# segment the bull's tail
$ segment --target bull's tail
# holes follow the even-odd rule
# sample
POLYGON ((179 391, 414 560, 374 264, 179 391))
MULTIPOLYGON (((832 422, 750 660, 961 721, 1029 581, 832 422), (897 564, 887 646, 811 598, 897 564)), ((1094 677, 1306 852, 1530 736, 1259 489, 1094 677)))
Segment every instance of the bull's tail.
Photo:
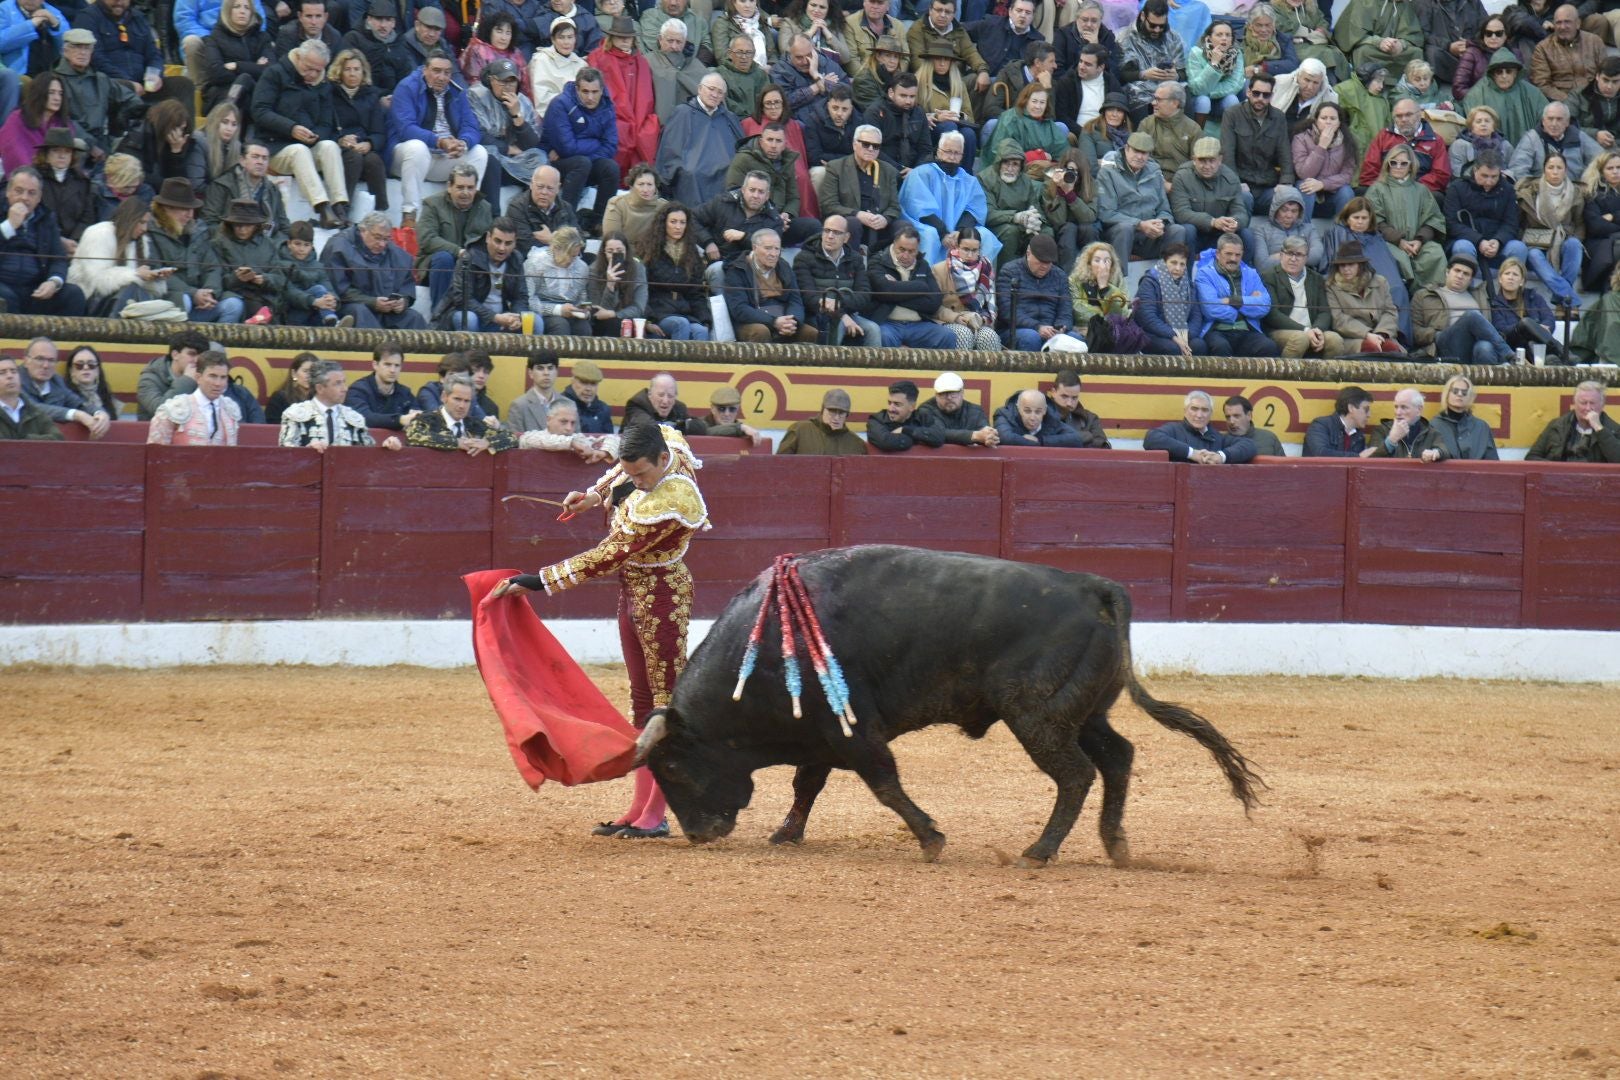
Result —
POLYGON ((1256 789, 1268 787, 1246 758, 1205 718, 1180 704, 1156 700, 1141 684, 1134 670, 1130 639, 1130 600, 1123 587, 1115 586, 1105 601, 1114 616, 1120 639, 1119 681, 1128 689, 1131 701, 1163 726, 1191 737, 1210 752, 1224 772, 1234 796, 1244 805, 1247 814, 1260 805, 1256 789))

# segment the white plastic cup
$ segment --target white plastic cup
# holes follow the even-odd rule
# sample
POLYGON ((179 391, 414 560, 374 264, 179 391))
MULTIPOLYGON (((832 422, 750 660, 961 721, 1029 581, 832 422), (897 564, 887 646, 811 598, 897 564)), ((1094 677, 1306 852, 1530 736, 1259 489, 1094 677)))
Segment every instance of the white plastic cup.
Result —
POLYGON ((634 337, 642 340, 645 336, 646 318, 636 318, 633 320, 634 330, 634 337))
POLYGON ((1544 367, 1547 348, 1545 344, 1539 343, 1533 343, 1531 347, 1532 349, 1534 367, 1544 367))
POLYGON ((962 98, 958 96, 952 96, 949 100, 949 111, 953 113, 960 113, 962 105, 962 98))

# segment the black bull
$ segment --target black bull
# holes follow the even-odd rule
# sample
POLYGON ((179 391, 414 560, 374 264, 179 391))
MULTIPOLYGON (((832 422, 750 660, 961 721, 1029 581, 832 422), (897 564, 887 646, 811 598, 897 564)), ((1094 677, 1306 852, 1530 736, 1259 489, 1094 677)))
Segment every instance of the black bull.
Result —
POLYGON ((827 640, 846 673, 856 724, 852 738, 843 734, 798 646, 805 686, 802 718, 794 718, 784 681, 779 623, 774 612, 766 622, 757 665, 739 701, 731 700, 739 664, 763 597, 764 576, 733 599, 680 675, 669 708, 652 713, 639 747, 690 841, 700 844, 729 834, 753 790, 752 772, 768 765, 795 764, 795 803, 771 842, 799 842, 814 801, 833 767, 852 769, 911 828, 929 861, 938 857, 946 838, 903 790, 889 741, 930 725, 952 722, 977 739, 1002 720, 1057 788, 1055 805, 1043 833, 1024 853, 1025 864, 1045 865, 1069 835, 1097 772, 1104 781, 1099 833, 1112 862, 1124 866, 1129 857, 1122 821, 1135 748, 1109 725, 1107 713, 1123 690, 1155 720, 1196 740, 1212 753, 1246 811, 1256 805, 1255 787, 1264 785, 1248 763, 1208 721, 1182 706, 1154 700, 1134 676, 1129 640, 1130 602, 1124 588, 1109 579, 984 557, 891 546, 867 546, 814 552, 798 562, 827 640))

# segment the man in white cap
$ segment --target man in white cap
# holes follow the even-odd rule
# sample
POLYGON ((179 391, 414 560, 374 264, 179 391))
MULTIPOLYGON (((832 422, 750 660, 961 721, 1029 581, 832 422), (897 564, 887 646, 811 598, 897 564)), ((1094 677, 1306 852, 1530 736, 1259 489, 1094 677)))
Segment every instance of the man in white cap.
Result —
POLYGON ((935 397, 918 408, 919 422, 935 425, 943 429, 944 440, 947 444, 993 446, 999 445, 1000 439, 994 427, 990 425, 982 406, 964 399, 964 381, 956 372, 944 372, 934 380, 935 397))

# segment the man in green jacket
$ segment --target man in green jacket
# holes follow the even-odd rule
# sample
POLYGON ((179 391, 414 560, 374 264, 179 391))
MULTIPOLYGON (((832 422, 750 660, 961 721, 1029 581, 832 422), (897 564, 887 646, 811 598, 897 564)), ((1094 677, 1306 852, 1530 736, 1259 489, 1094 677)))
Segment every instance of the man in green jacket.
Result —
POLYGON ((24 440, 41 441, 60 440, 64 437, 43 409, 24 398, 21 391, 21 376, 16 360, 9 357, 0 357, 0 440, 24 440))
POLYGON ((1010 139, 997 142, 997 163, 980 171, 978 175, 981 186, 985 189, 987 212, 986 226, 993 232, 1002 245, 997 258, 997 267, 1009 260, 1022 257, 1032 237, 1036 235, 1054 236, 1054 231, 1044 209, 1047 197, 1045 187, 1026 174, 1024 151, 1010 139))
POLYGON ((1620 425, 1604 413, 1605 388, 1600 381, 1584 381, 1576 386, 1571 411, 1550 422, 1526 455, 1526 460, 1620 463, 1620 425))
POLYGON ((777 449, 777 455, 849 456, 866 454, 866 442, 846 426, 852 400, 846 391, 834 388, 825 393, 818 419, 798 421, 791 426, 777 449))
POLYGON ((458 260, 469 244, 487 235, 494 215, 490 203, 480 190, 477 170, 471 163, 459 162, 451 167, 444 193, 424 198, 415 226, 419 246, 415 263, 419 275, 425 272, 434 311, 451 286, 458 260))

